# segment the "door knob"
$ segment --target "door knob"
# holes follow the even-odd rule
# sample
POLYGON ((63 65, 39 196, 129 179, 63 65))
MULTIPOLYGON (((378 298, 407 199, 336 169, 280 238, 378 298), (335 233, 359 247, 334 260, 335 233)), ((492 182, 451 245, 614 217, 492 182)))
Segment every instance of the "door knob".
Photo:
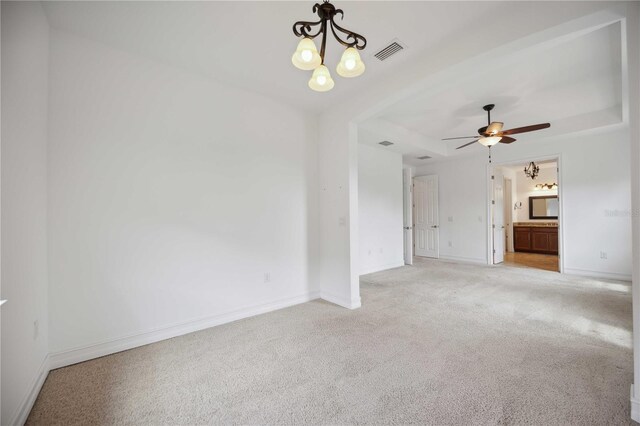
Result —
POLYGON ((404 227, 405 230, 410 230, 413 228, 409 227, 404 227))
POLYGON ((433 226, 430 227, 432 228, 438 228, 438 226, 437 225, 433 225, 433 226))

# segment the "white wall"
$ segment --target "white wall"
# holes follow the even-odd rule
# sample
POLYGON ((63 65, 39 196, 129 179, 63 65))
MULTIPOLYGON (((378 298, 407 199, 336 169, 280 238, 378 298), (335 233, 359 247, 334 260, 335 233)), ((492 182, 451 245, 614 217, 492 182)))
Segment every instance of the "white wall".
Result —
MULTIPOLYGON (((628 18, 626 22, 627 51, 628 67, 629 71, 625 82, 628 90, 628 113, 630 128, 630 138, 631 142, 630 161, 635 165, 631 168, 632 190, 632 213, 633 266, 632 298, 633 304, 633 330, 640 330, 640 203, 640 169, 636 165, 640 163, 640 3, 631 1, 628 5, 628 18)), ((640 341, 637 337, 633 339, 634 375, 634 381, 631 391, 631 418, 637 422, 640 420, 640 341)))
POLYGON ((317 259, 317 153, 315 121, 301 112, 252 93, 231 88, 167 66, 55 30, 51 36, 49 199, 50 225, 50 304, 52 365, 58 365, 144 342, 148 333, 161 330, 149 338, 159 338, 318 297, 314 266, 317 259), (265 273, 270 274, 270 282, 265 282, 265 273))
POLYGON ((402 158, 401 154, 359 144, 358 149, 358 198, 360 275, 404 265, 403 250, 403 203, 402 158))
MULTIPOLYGON (((615 278, 629 279, 632 267, 631 244, 631 184, 629 154, 630 146, 628 129, 618 129, 600 133, 501 146, 493 151, 494 165, 536 158, 560 156, 560 195, 563 212, 562 233, 564 237, 564 268, 567 273, 594 275, 615 278), (607 252, 607 259, 601 259, 600 252, 607 252)), ((443 256, 478 260, 487 258, 487 228, 486 221, 487 197, 487 158, 483 155, 427 165, 417 168, 416 175, 436 173, 440 176, 440 194, 441 248, 443 256), (453 241, 453 247, 447 250, 447 240, 453 241), (453 217, 453 222, 447 222, 447 217, 453 217)))
POLYGON ((439 230, 440 258, 447 259, 482 263, 486 262, 487 204, 486 180, 487 174, 486 169, 487 159, 483 156, 438 162, 416 168, 413 176, 421 176, 435 174, 439 176, 439 230))
POLYGON ((1 347, 2 407, 1 424, 6 425, 24 421, 35 398, 32 389, 39 387, 44 379, 48 349, 47 270, 46 194, 48 62, 49 29, 41 4, 34 2, 15 3, 2 1, 2 49, 1 87, 2 91, 1 200, 2 208, 1 231, 1 298, 9 300, 1 309, 2 343, 1 347), (36 335, 34 324, 35 320, 39 324, 36 335))

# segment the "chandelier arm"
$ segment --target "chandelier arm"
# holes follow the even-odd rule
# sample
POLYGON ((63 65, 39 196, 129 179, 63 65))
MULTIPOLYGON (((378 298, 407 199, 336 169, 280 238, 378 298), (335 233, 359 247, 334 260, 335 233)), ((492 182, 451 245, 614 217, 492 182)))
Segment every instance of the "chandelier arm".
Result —
POLYGON ((293 24, 293 30, 294 34, 298 37, 304 37, 308 38, 313 39, 319 35, 322 31, 322 24, 324 20, 322 19, 316 22, 306 21, 299 21, 293 24), (321 26, 315 34, 311 34, 311 29, 316 26, 321 26))
POLYGON ((348 30, 340 26, 331 18, 331 29, 334 36, 338 42, 342 45, 346 47, 353 47, 359 50, 365 49, 367 42, 365 37, 354 32, 348 30), (343 40, 337 35, 336 29, 346 35, 346 40, 352 39, 353 41, 351 42, 343 40))
POLYGON ((327 29, 327 20, 323 19, 320 32, 322 33, 322 38, 320 54, 321 60, 321 64, 324 65, 325 51, 326 47, 327 29))

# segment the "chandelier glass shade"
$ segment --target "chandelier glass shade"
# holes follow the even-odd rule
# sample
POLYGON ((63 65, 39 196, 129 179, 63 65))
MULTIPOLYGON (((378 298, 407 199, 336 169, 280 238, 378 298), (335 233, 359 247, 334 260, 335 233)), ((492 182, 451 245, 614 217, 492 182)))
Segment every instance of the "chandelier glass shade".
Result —
POLYGON ((340 76, 348 78, 356 77, 362 74, 365 70, 365 66, 360 57, 358 51, 354 48, 351 47, 346 49, 342 56, 341 60, 337 66, 337 72, 340 76))
POLYGON ((305 37, 300 41, 296 50, 292 57, 292 61, 293 65, 302 70, 312 70, 316 68, 321 64, 322 60, 312 39, 305 37))
POLYGON ((314 71, 310 80, 308 84, 311 89, 320 92, 325 92, 331 90, 334 86, 334 82, 327 67, 323 65, 319 65, 314 71))
POLYGON ((293 26, 293 31, 296 36, 302 38, 292 58, 293 65, 302 70, 315 70, 309 82, 309 86, 312 90, 324 92, 330 90, 335 86, 328 69, 324 64, 327 36, 329 31, 339 44, 343 46, 345 50, 336 69, 338 75, 348 78, 359 76, 365 71, 365 66, 360 57, 359 51, 366 47, 366 40, 363 36, 342 27, 336 23, 334 18, 339 14, 341 18, 345 15, 341 9, 336 9, 328 0, 324 0, 322 4, 316 3, 313 7, 313 12, 318 15, 319 21, 298 21, 293 26), (319 53, 313 40, 317 37, 321 37, 320 51, 319 53))

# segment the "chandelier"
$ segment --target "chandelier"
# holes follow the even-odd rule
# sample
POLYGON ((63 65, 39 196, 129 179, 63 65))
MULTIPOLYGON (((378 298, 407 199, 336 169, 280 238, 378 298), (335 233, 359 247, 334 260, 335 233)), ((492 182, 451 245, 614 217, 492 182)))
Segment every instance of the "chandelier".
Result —
POLYGON ((534 163, 535 162, 530 162, 528 166, 524 168, 524 171, 525 175, 533 180, 534 179, 538 176, 539 172, 539 166, 534 163))
POLYGON ((302 70, 313 70, 312 76, 308 83, 309 87, 313 90, 323 92, 331 90, 335 85, 328 68, 324 64, 327 35, 329 30, 340 44, 346 48, 336 69, 340 76, 349 78, 361 75, 366 70, 358 52, 366 47, 366 39, 362 36, 339 26, 333 19, 339 14, 342 20, 344 15, 342 9, 336 9, 328 0, 324 0, 322 4, 316 3, 313 7, 313 12, 318 14, 319 20, 314 22, 308 21, 298 21, 293 26, 293 32, 298 37, 302 37, 292 58, 293 65, 302 70), (319 53, 313 39, 322 35, 320 52, 319 53))

